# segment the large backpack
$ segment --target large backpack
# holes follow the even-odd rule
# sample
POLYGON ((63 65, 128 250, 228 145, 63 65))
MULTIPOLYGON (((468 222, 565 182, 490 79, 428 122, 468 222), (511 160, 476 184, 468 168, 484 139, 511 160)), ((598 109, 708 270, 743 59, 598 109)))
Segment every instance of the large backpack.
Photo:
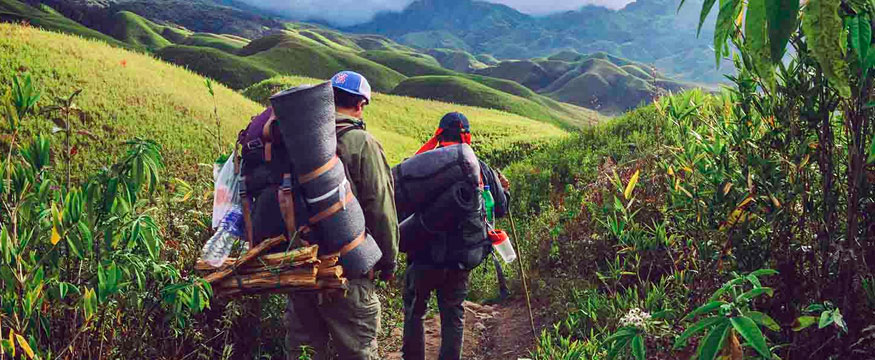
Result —
MULTIPOLYGON (((293 176, 294 170, 281 136, 272 107, 268 107, 260 114, 253 117, 247 127, 238 134, 237 144, 240 148, 240 154, 238 170, 243 179, 241 191, 247 239, 254 245, 266 239, 283 235, 290 236, 297 229, 306 225, 307 213, 304 199, 300 197, 301 191, 293 191, 298 187, 297 177, 293 176)), ((338 139, 350 131, 364 128, 358 122, 337 128, 336 135, 338 139)))

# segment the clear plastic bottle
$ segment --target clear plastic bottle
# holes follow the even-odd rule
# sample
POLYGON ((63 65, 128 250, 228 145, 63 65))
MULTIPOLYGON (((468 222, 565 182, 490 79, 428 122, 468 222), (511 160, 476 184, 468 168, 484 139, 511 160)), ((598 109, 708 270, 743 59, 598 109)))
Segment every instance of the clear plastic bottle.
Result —
POLYGON ((512 244, 511 240, 504 230, 492 230, 489 234, 490 239, 493 243, 493 247, 505 263, 511 263, 516 260, 517 256, 512 244))
POLYGON ((227 260, 235 244, 240 241, 243 234, 243 218, 242 211, 239 206, 235 205, 225 215, 215 233, 206 243, 203 248, 201 254, 201 259, 216 268, 221 267, 223 263, 227 260))
POLYGON ((495 202, 490 190, 490 186, 486 185, 482 192, 482 196, 484 200, 484 204, 487 212, 487 220, 490 224, 494 224, 494 212, 495 202))

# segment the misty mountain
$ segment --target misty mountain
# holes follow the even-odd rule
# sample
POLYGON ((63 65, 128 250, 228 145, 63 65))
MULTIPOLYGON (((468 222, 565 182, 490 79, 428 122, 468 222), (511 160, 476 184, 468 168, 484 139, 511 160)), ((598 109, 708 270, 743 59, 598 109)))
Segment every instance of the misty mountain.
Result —
POLYGON ((709 19, 700 36, 695 35, 702 1, 690 0, 678 11, 679 0, 639 0, 617 11, 591 5, 578 10, 537 17, 524 14, 508 6, 472 0, 418 0, 399 13, 386 12, 379 14, 370 22, 341 29, 348 32, 381 34, 392 38, 405 45, 421 48, 453 48, 477 54, 490 54, 500 59, 523 59, 549 56, 564 50, 574 50, 581 53, 603 52, 637 61, 655 64, 661 71, 684 80, 710 83, 722 81, 724 76, 716 68, 711 42, 713 37, 713 19, 709 19))

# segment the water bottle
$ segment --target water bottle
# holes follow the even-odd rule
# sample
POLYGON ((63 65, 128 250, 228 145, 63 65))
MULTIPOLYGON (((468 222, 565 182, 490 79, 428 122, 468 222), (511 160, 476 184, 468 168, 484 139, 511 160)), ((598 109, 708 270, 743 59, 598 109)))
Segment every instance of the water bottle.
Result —
POLYGON ((517 257, 511 241, 506 232, 502 230, 491 230, 489 233, 489 237, 493 244, 493 247, 505 263, 512 263, 517 257))
POLYGON ((206 263, 215 268, 221 267, 228 258, 235 243, 239 242, 243 234, 243 228, 244 228, 242 211, 239 205, 234 205, 226 214, 223 218, 214 235, 207 241, 202 250, 201 257, 206 263))
POLYGON ((495 202, 490 190, 490 186, 486 185, 482 192, 482 196, 484 200, 484 204, 487 212, 487 221, 491 224, 493 223, 494 211, 495 202))

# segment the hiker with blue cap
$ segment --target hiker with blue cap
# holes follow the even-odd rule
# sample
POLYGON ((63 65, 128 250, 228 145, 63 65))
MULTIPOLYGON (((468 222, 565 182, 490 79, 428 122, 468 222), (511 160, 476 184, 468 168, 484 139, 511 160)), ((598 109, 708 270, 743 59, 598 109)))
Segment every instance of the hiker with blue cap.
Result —
POLYGON ((344 166, 354 195, 363 209, 367 231, 375 240, 383 255, 371 271, 359 278, 348 278, 348 289, 345 295, 296 294, 290 295, 286 315, 289 359, 300 359, 305 351, 313 359, 335 359, 335 354, 329 353, 329 341, 340 359, 359 360, 372 360, 378 358, 377 336, 380 326, 381 305, 376 293, 375 278, 387 281, 394 279, 398 249, 399 234, 394 195, 394 186, 390 168, 381 145, 365 128, 363 117, 364 109, 371 101, 371 88, 364 76, 351 71, 344 71, 335 75, 331 80, 334 91, 336 114, 337 153, 344 166))

